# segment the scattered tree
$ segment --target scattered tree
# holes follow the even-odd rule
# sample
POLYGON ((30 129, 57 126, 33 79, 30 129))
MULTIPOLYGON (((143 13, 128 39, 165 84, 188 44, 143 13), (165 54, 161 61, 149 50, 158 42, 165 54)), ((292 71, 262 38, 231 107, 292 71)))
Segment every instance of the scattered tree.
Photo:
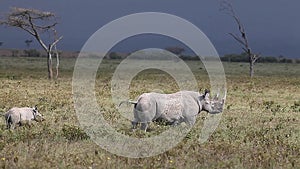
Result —
MULTIPOLYGON (((62 39, 62 36, 58 37, 56 32, 55 27, 58 23, 57 24, 56 18, 57 18, 55 14, 50 12, 41 11, 34 9, 30 9, 14 7, 15 8, 11 8, 11 10, 4 19, 0 20, 0 24, 3 25, 20 28, 28 33, 34 37, 46 52, 47 54, 48 79, 52 79, 53 77, 52 64, 52 56, 53 48, 56 48, 56 44, 62 39), (48 42, 44 41, 45 38, 41 35, 47 32, 50 38, 48 38, 48 42)), ((57 56, 57 60, 59 60, 58 55, 57 56)))
POLYGON ((242 47, 242 48, 247 55, 249 60, 250 68, 250 70, 249 72, 251 79, 254 75, 254 65, 257 60, 260 56, 260 54, 257 54, 253 53, 250 47, 247 35, 245 29, 245 28, 240 19, 237 15, 233 7, 229 1, 230 0, 222 0, 221 3, 221 8, 220 10, 225 12, 227 14, 233 18, 237 25, 239 30, 239 35, 233 33, 229 33, 231 37, 232 36, 242 47))
POLYGON ((122 59, 122 57, 116 52, 112 52, 109 54, 109 58, 112 59, 122 59))
POLYGON ((14 49, 10 52, 12 53, 12 57, 18 57, 19 55, 19 50, 14 49))
POLYGON ((0 46, 2 46, 4 42, 0 42, 0 46))
POLYGON ((27 49, 29 50, 24 50, 24 54, 28 56, 26 57, 40 57, 41 56, 40 52, 35 49, 27 49))
POLYGON ((175 54, 179 56, 185 51, 185 49, 181 47, 177 46, 173 46, 171 47, 167 47, 164 49, 175 54))

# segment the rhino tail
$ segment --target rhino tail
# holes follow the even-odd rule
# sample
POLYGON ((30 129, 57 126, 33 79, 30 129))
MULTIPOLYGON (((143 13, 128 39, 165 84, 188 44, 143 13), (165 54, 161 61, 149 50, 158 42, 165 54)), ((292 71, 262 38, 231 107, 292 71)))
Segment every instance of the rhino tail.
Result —
POLYGON ((9 122, 11 119, 11 114, 8 114, 7 117, 6 121, 9 122))
POLYGON ((7 119, 5 119, 8 130, 10 128, 11 118, 11 114, 8 114, 5 118, 7 119))
POLYGON ((137 104, 139 102, 137 101, 130 101, 129 99, 128 103, 133 104, 137 104))
POLYGON ((139 101, 135 101, 127 100, 128 101, 124 101, 120 102, 119 107, 123 104, 125 103, 130 104, 134 104, 135 106, 138 102, 139 101))

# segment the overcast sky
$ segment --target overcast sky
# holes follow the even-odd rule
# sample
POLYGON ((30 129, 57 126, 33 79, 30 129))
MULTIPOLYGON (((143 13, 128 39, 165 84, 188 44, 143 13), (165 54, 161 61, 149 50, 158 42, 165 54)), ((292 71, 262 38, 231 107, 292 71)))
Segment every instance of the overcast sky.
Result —
MULTIPOLYGON (((141 12, 160 12, 172 14, 178 16, 187 20, 194 24, 206 34, 216 48, 220 55, 231 53, 242 53, 240 46, 227 34, 230 32, 238 33, 237 27, 231 18, 227 15, 219 11, 219 0, 125 0, 73 0, 69 1, 65 0, 53 0, 49 1, 35 0, 28 0, 24 1, 18 0, 1 0, 0 5, 0 13, 3 14, 9 11, 9 8, 13 6, 39 9, 56 13, 60 18, 60 23, 57 27, 59 33, 65 37, 59 44, 58 47, 63 50, 71 50, 80 51, 83 45, 93 33, 106 24, 116 19, 126 15, 141 12)), ((300 58, 300 0, 250 0, 245 1, 237 0, 232 0, 233 5, 246 28, 249 40, 253 50, 264 55, 295 57, 300 58)), ((148 35, 134 37, 124 41, 116 46, 113 50, 126 51, 130 52, 134 50, 153 47, 162 48, 179 44, 179 42, 161 36, 148 35)), ((1 48, 26 48, 24 41, 32 38, 24 32, 17 29, 6 28, 2 26, 0 29, 0 41, 4 42, 1 48)), ((37 46, 36 41, 33 47, 37 46)))

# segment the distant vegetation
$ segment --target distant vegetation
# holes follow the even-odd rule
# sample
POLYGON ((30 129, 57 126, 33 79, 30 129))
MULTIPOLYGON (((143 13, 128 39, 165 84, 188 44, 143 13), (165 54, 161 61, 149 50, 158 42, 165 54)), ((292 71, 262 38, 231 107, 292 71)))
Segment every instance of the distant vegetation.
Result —
MULTIPOLYGON (((300 59, 295 59, 287 58, 283 56, 273 57, 275 56, 261 56, 257 61, 257 62, 262 63, 300 63, 300 59)), ((249 59, 248 56, 244 53, 240 54, 228 54, 221 57, 221 60, 227 62, 248 62, 249 59)))
MULTIPOLYGON (((38 50, 34 49, 21 50, 13 49, 6 49, 4 53, 1 49, 0 52, 0 58, 1 56, 12 57, 47 57, 46 53, 43 51, 38 50)), ((276 57, 274 56, 262 56, 256 61, 259 63, 300 63, 300 59, 296 58, 289 58, 281 55, 276 57)), ((223 56, 220 57, 222 62, 248 62, 249 59, 246 53, 243 53, 239 54, 227 54, 223 56)), ((110 53, 106 55, 105 59, 123 59, 127 57, 131 53, 111 52, 110 53)), ((74 52, 66 51, 61 51, 60 54, 61 57, 64 58, 70 57, 71 58, 77 57, 79 53, 78 51, 74 52)), ((179 59, 180 58, 184 60, 199 60, 199 56, 185 55, 179 55, 179 59)), ((154 59, 158 59, 160 58, 156 58, 154 59)))
MULTIPOLYGON (((293 58, 289 58, 282 56, 274 57, 276 56, 262 56, 256 61, 259 63, 300 63, 300 59, 293 58)), ((243 53, 239 54, 227 54, 223 56, 221 56, 221 61, 226 62, 249 62, 249 58, 247 54, 246 53, 243 53)), ((109 59, 123 59, 129 55, 130 54, 119 53, 115 52, 111 52, 106 58, 109 59)), ((197 56, 185 55, 181 55, 178 57, 184 60, 199 60, 199 57, 197 56)))

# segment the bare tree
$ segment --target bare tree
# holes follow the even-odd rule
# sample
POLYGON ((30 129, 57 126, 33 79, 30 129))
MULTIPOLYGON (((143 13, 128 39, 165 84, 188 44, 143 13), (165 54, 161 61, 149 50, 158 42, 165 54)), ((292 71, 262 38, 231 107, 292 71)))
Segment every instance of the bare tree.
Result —
POLYGON ((233 18, 237 25, 239 30, 239 35, 233 33, 229 33, 242 47, 242 48, 247 55, 249 59, 250 69, 249 73, 251 78, 254 76, 254 65, 257 60, 260 56, 260 54, 257 54, 253 53, 250 47, 245 28, 240 19, 237 15, 232 5, 229 1, 230 0, 222 0, 221 2, 221 6, 220 10, 225 12, 227 14, 233 18))
POLYGON ((14 7, 11 10, 7 15, 5 19, 0 20, 0 24, 3 25, 20 28, 25 31, 27 32, 34 37, 46 52, 47 54, 47 59, 48 75, 49 79, 53 79, 52 62, 52 50, 56 45, 62 38, 62 36, 58 37, 56 35, 56 30, 54 29, 57 24, 56 18, 57 18, 55 14, 50 12, 41 11, 34 9, 30 9, 14 7), (43 40, 45 39, 45 37, 41 35, 45 33, 48 33, 49 37, 47 42, 43 40), (50 38, 53 37, 55 38, 50 38))

